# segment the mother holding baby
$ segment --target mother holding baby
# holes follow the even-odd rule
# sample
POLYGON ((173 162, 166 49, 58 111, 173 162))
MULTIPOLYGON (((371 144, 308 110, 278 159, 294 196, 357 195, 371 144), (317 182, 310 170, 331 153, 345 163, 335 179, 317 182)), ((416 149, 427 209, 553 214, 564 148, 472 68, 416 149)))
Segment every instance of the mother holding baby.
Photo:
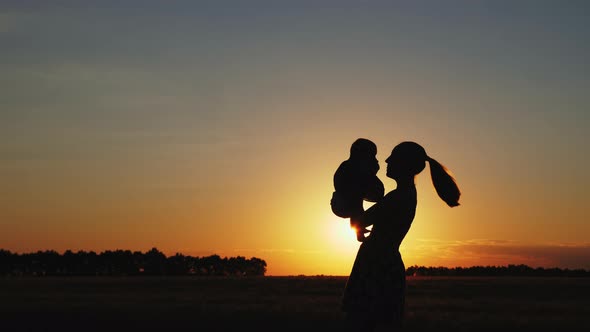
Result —
POLYGON ((373 226, 370 235, 362 242, 357 253, 351 273, 346 284, 342 300, 342 307, 346 314, 348 325, 353 331, 399 330, 402 326, 405 298, 405 267, 398 248, 410 228, 415 215, 417 200, 415 178, 425 167, 427 161, 430 165, 432 182, 440 198, 450 207, 458 206, 460 191, 454 179, 443 165, 428 156, 424 148, 415 142, 402 142, 393 149, 390 156, 386 159, 387 167, 386 175, 397 182, 397 188, 389 192, 378 202, 365 211, 359 220, 363 227, 373 226))

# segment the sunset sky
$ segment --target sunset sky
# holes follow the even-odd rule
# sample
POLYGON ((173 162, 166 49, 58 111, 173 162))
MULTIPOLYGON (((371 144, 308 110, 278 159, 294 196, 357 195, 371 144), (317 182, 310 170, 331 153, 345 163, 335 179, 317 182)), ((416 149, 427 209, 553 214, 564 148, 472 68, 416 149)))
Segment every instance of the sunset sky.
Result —
POLYGON ((422 144, 429 155, 451 169, 462 191, 461 206, 450 209, 434 192, 428 169, 417 177, 418 205, 415 220, 400 249, 406 265, 457 266, 523 264, 534 266, 590 269, 590 2, 584 1, 270 1, 124 1, 66 2, 3 1, 0 5, 0 248, 20 253, 41 250, 148 250, 155 247, 168 254, 262 257, 268 264, 268 275, 348 275, 359 244, 346 221, 330 212, 333 172, 348 156, 350 145, 358 136, 371 139, 378 145, 379 175, 388 192, 396 183, 385 176, 385 160, 397 142, 411 140, 422 144))

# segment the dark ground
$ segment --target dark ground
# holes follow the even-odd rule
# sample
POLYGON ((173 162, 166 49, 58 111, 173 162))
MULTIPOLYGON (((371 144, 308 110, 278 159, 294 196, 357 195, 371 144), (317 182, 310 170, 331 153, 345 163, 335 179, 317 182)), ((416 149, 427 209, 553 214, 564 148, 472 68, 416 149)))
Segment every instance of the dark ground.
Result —
MULTIPOLYGON (((346 281, 346 277, 272 277, 238 278, 146 277, 82 277, 60 278, 49 277, 45 278, 0 278, 0 331, 291 331, 345 331, 346 324, 339 308, 340 296, 346 281)), ((567 330, 590 331, 590 278, 492 277, 488 278, 452 277, 408 277, 406 331, 563 331, 567 330)))

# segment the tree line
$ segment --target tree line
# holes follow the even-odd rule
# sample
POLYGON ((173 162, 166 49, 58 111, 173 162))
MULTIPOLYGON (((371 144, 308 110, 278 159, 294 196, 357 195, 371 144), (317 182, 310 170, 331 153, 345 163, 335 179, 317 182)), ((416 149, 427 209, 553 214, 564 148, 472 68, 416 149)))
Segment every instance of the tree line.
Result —
POLYGON ((533 268, 529 266, 521 264, 522 265, 492 266, 453 267, 455 268, 440 267, 411 266, 406 269, 406 275, 411 276, 495 276, 499 277, 504 276, 525 276, 556 277, 590 277, 590 270, 578 269, 563 269, 555 267, 551 268, 545 268, 541 267, 533 268))
POLYGON ((188 256, 178 253, 168 257, 156 248, 145 252, 125 250, 106 251, 98 253, 91 251, 81 251, 75 252, 68 250, 61 254, 53 250, 40 251, 20 254, 0 249, 0 276, 127 276, 150 275, 185 275, 208 276, 265 276, 267 263, 263 260, 255 257, 248 259, 242 256, 222 258, 218 255, 199 257, 188 256))
MULTIPOLYGON (((264 260, 254 257, 248 259, 242 256, 222 258, 218 255, 199 257, 188 256, 178 253, 168 257, 156 248, 145 252, 125 250, 109 250, 98 253, 91 251, 81 251, 75 252, 68 250, 61 254, 53 250, 40 251, 20 254, 0 249, 0 276, 114 276, 171 275, 219 276, 265 276, 267 264, 264 260)), ((578 269, 545 268, 541 267, 534 268, 521 264, 522 265, 454 267, 411 266, 406 269, 406 276, 529 276, 554 277, 590 277, 590 270, 578 269)))

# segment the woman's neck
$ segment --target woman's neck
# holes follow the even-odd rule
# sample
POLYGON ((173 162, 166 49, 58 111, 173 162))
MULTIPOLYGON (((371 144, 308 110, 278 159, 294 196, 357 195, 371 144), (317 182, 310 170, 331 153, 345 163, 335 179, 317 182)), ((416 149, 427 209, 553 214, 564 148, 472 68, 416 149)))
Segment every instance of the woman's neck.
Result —
POLYGON ((400 178, 396 179, 397 187, 397 189, 406 189, 415 188, 414 176, 410 177, 408 177, 400 178))

